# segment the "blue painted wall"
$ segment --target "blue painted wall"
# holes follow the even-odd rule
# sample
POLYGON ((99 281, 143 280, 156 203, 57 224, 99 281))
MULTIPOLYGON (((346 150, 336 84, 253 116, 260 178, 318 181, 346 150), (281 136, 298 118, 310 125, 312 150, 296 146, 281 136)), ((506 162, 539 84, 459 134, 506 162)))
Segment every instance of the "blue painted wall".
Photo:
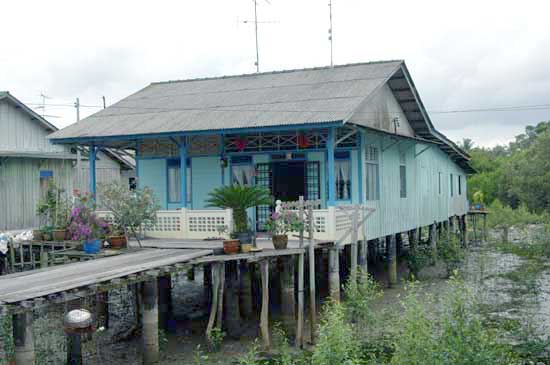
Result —
POLYGON ((150 187, 153 191, 160 205, 161 209, 167 209, 167 164, 165 159, 141 159, 137 161, 138 165, 138 169, 137 170, 139 174, 138 179, 138 187, 142 188, 146 186, 150 187))
POLYGON ((191 159, 192 181, 191 187, 192 191, 192 209, 216 209, 218 208, 207 208, 205 201, 208 197, 208 193, 214 189, 221 186, 221 174, 219 160, 219 156, 209 156, 207 157, 195 157, 191 159))

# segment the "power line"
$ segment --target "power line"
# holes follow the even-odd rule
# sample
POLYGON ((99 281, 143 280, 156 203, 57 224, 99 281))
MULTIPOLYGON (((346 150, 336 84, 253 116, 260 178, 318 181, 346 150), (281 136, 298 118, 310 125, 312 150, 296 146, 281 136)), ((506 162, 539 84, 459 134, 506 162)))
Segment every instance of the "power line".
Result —
MULTIPOLYGON (((305 110, 297 109, 288 110, 282 109, 273 109, 257 108, 243 109, 237 107, 260 105, 269 105, 313 101, 334 100, 334 98, 312 98, 310 99, 301 99, 289 101, 280 101, 268 103, 254 104, 240 104, 205 107, 172 108, 170 107, 139 107, 116 105, 112 105, 107 109, 120 109, 145 111, 145 110, 162 112, 179 111, 216 111, 239 112, 333 112, 345 112, 349 110, 327 109, 309 109, 305 110)), ((435 110, 427 111, 431 114, 450 114, 465 113, 488 112, 502 112, 521 111, 544 110, 550 110, 550 104, 540 104, 536 105, 526 105, 484 108, 455 109, 449 110, 435 110)), ((26 105, 33 106, 33 105, 59 107, 69 107, 74 108, 76 104, 50 104, 26 103, 26 105)), ((376 111, 370 112, 362 112, 358 111, 357 114, 402 114, 402 111, 390 111, 381 113, 376 111)), ((104 105, 88 105, 80 104, 80 108, 92 108, 103 109, 104 105)), ((348 96, 346 97, 337 97, 341 99, 356 98, 360 96, 348 96)), ((132 113, 135 114, 144 114, 142 113, 132 113)))

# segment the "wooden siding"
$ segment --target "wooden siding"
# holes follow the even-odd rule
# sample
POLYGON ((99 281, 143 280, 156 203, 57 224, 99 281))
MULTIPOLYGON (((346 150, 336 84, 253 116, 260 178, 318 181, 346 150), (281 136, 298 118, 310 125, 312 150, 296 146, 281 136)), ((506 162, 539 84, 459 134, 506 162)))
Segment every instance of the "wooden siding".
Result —
POLYGON ((68 147, 60 145, 54 145, 49 142, 46 137, 50 132, 41 124, 34 120, 25 112, 3 99, 0 103, 0 129, 3 133, 0 133, 0 150, 7 151, 30 152, 53 152, 62 153, 68 151, 68 147))
MULTIPOLYGON (((424 226, 445 220, 454 215, 461 215, 466 214, 468 207, 466 194, 465 173, 443 152, 436 146, 423 144, 413 141, 403 140, 399 143, 392 146, 393 140, 387 137, 382 137, 366 133, 363 140, 361 155, 364 162, 365 145, 374 145, 378 147, 380 152, 380 201, 366 201, 366 195, 363 191, 364 200, 368 206, 377 210, 369 219, 367 225, 367 239, 372 239, 409 230, 420 226, 424 226), (407 198, 400 198, 399 155, 400 151, 405 154, 407 174, 407 198), (455 195, 450 198, 450 186, 449 181, 451 172, 455 180, 455 195), (463 176, 463 189, 462 194, 458 195, 457 185, 458 175, 463 176), (441 195, 439 191, 439 173, 441 173, 441 195)), ((364 168, 362 182, 366 182, 366 173, 364 168)))

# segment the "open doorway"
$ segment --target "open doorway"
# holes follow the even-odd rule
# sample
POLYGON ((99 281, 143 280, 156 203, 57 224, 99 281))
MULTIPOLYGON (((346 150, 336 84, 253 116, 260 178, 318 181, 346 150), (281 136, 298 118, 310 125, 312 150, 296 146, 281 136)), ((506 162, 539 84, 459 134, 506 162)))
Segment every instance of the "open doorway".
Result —
POLYGON ((305 196, 305 184, 306 180, 305 173, 305 161, 282 161, 272 163, 273 184, 272 191, 275 198, 285 202, 298 200, 300 196, 305 196))

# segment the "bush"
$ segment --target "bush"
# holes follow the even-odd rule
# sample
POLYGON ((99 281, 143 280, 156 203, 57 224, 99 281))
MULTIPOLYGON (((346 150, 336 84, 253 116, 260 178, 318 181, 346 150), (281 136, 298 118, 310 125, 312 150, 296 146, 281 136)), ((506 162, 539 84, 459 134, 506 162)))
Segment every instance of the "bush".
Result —
POLYGON ((375 317, 373 307, 373 302, 381 297, 383 294, 379 284, 366 272, 358 270, 359 283, 354 283, 349 280, 345 283, 344 290, 346 300, 344 306, 347 316, 348 321, 358 323, 360 327, 365 327, 373 324, 375 317))
POLYGON ((346 320, 346 311, 343 304, 336 302, 329 302, 324 306, 319 328, 319 335, 317 345, 313 351, 312 360, 312 365, 354 364, 358 362, 359 348, 358 340, 354 333, 352 326, 346 320))
POLYGON ((511 364, 515 363, 507 348, 497 342, 497 335, 483 326, 478 304, 475 299, 475 293, 454 275, 449 281, 449 288, 440 305, 441 311, 439 315, 430 315, 436 306, 432 297, 418 297, 415 283, 409 287, 407 295, 403 302, 405 313, 399 324, 401 330, 395 340, 395 353, 392 359, 392 364, 408 365, 429 364, 477 364, 492 365, 511 364))
POLYGON ((443 232, 442 237, 450 237, 447 239, 442 239, 441 243, 438 247, 438 255, 445 265, 447 273, 447 276, 451 276, 452 272, 457 269, 463 260, 465 256, 465 252, 457 235, 453 234, 447 235, 446 232, 443 232))

